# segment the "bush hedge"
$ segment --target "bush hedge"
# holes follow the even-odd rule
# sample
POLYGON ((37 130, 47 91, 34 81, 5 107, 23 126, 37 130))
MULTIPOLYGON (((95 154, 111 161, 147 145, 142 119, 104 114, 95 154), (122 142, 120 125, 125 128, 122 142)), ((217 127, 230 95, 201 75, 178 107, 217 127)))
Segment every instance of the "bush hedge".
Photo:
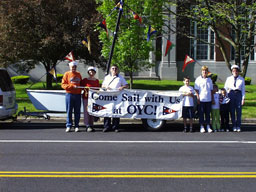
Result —
POLYGON ((63 77, 63 74, 57 74, 57 82, 61 82, 63 77))
POLYGON ((251 84, 251 80, 253 80, 249 77, 245 77, 245 85, 250 85, 251 84))
POLYGON ((12 77, 11 78, 13 83, 20 84, 27 84, 30 78, 29 76, 14 76, 12 77))

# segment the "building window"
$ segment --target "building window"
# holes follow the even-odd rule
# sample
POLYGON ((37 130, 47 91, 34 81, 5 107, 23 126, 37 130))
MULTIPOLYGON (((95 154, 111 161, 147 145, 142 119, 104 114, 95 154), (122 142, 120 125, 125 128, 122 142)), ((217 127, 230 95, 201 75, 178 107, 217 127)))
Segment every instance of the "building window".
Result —
POLYGON ((195 39, 191 39, 190 42, 190 54, 194 59, 201 60, 214 60, 214 55, 215 51, 214 50, 215 36, 213 31, 209 28, 207 29, 198 27, 198 25, 194 22, 192 22, 190 30, 191 30, 191 34, 196 37, 195 39))

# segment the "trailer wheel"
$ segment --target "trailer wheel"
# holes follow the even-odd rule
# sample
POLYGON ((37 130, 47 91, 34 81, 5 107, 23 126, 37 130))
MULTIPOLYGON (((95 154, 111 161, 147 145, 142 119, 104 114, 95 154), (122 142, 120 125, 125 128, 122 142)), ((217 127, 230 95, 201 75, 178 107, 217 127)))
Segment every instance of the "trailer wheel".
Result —
POLYGON ((158 131, 162 130, 166 123, 166 120, 152 119, 142 119, 143 126, 149 131, 158 131))

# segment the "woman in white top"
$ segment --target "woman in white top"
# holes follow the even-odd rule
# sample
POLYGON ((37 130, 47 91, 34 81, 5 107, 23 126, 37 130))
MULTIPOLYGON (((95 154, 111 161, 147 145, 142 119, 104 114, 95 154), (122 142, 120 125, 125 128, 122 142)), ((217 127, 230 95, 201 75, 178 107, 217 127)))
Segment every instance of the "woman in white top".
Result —
POLYGON ((203 133, 205 132, 204 125, 205 123, 207 126, 207 132, 212 132, 211 128, 210 127, 210 120, 211 106, 213 101, 214 104, 214 100, 212 101, 213 95, 213 84, 211 78, 209 77, 208 76, 209 71, 207 66, 202 66, 201 71, 201 75, 198 77, 197 78, 195 82, 194 88, 196 92, 198 104, 199 104, 199 118, 200 128, 200 132, 203 133))
POLYGON ((232 65, 231 67, 232 75, 227 78, 225 83, 224 87, 226 90, 230 99, 230 111, 233 130, 234 131, 240 132, 241 130, 241 123, 242 109, 242 105, 244 105, 245 95, 245 83, 244 78, 239 75, 239 70, 240 70, 238 65, 232 65))

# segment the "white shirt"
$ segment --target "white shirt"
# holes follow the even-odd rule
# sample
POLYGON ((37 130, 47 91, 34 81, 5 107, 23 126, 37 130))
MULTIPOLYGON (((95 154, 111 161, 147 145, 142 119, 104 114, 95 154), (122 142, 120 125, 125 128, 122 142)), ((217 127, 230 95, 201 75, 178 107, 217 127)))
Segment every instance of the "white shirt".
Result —
MULTIPOLYGON (((192 96, 184 96, 183 101, 183 106, 190 107, 194 106, 194 101, 192 96)), ((185 86, 180 87, 179 92, 182 92, 183 94, 190 93, 195 94, 195 92, 193 88, 194 87, 183 85, 185 86)))
POLYGON ((124 86, 128 84, 124 78, 119 74, 117 75, 119 76, 113 76, 109 74, 110 75, 105 76, 104 81, 103 79, 102 87, 104 87, 112 89, 118 89, 120 87, 124 86))
POLYGON ((245 83, 244 78, 239 75, 236 80, 236 86, 234 86, 235 81, 235 77, 233 75, 228 77, 227 77, 224 87, 228 93, 232 90, 240 90, 242 94, 242 99, 245 99, 245 83))
POLYGON ((220 107, 220 103, 219 99, 220 95, 219 93, 217 93, 213 94, 214 99, 215 103, 216 104, 212 104, 212 109, 219 109, 220 107))
POLYGON ((213 86, 211 78, 203 78, 200 74, 199 78, 198 76, 195 82, 194 89, 198 91, 199 93, 199 97, 201 102, 210 102, 212 101, 211 94, 212 89, 213 91, 213 86))

